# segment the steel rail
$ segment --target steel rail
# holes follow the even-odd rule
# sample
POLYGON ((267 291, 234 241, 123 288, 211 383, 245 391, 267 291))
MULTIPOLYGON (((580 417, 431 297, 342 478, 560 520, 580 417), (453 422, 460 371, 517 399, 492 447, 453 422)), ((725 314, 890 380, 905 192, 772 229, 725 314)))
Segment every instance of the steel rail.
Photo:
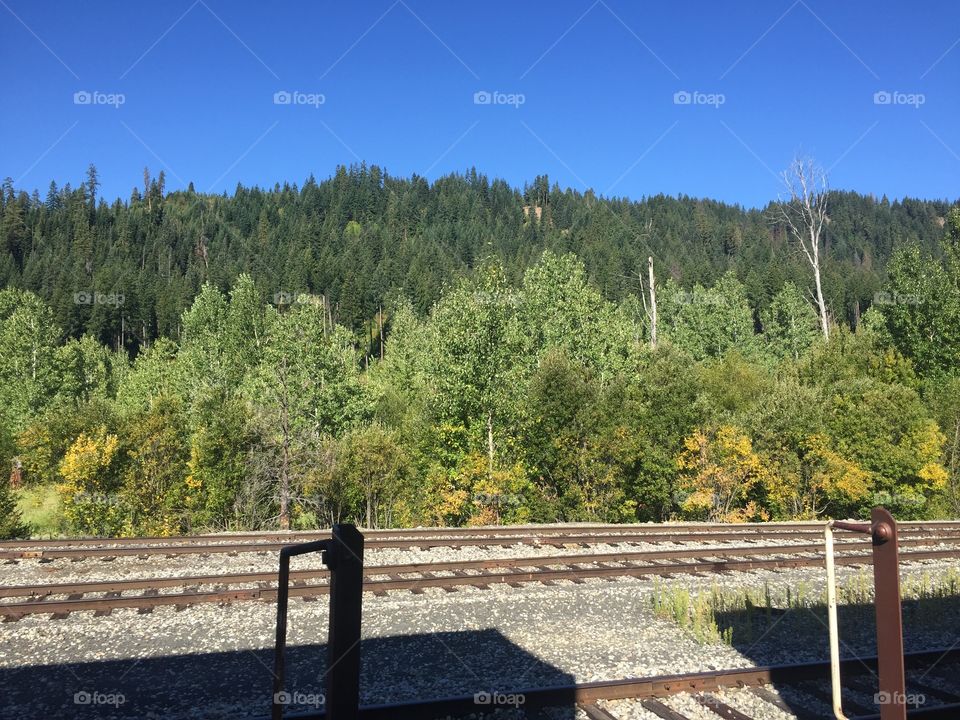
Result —
MULTIPOLYGON (((641 561, 650 562, 667 559, 714 557, 726 558, 771 555, 823 554, 822 544, 669 549, 641 552, 543 556, 415 563, 392 565, 366 565, 365 572, 366 577, 449 571, 481 570, 502 567, 547 566, 641 561)), ((186 586, 259 583, 275 581, 275 572, 247 572, 226 574, 91 581, 71 583, 48 583, 29 585, 0 585, 0 597, 38 597, 106 592, 122 592, 186 586)), ((900 542, 905 546, 922 546, 934 544, 960 544, 960 538, 921 538, 900 542)), ((329 570, 325 568, 291 571, 291 579, 304 580, 327 576, 329 570)), ((836 543, 840 551, 857 551, 866 549, 864 542, 836 543)))
MULTIPOLYGON (((692 533, 700 534, 729 533, 760 535, 794 532, 815 534, 822 531, 822 522, 805 521, 799 522, 730 524, 726 523, 660 523, 543 525, 390 529, 363 529, 364 537, 386 539, 417 539, 454 537, 463 539, 520 536, 551 536, 578 535, 589 532, 659 534, 692 533)), ((306 541, 329 536, 329 530, 309 531, 276 531, 243 533, 218 533, 178 536, 88 537, 0 541, 0 548, 11 549, 51 548, 113 545, 117 546, 130 545, 153 547, 183 544, 211 544, 222 542, 242 545, 262 541, 306 541)), ((960 531, 960 521, 913 521, 900 523, 900 527, 919 532, 960 531)))
MULTIPOLYGON (((367 542, 367 549, 404 549, 417 548, 532 545, 561 547, 565 545, 621 544, 681 542, 728 541, 767 539, 802 540, 822 537, 822 526, 801 532, 759 534, 754 531, 734 531, 711 533, 695 532, 646 534, 642 533, 605 533, 518 535, 503 537, 449 538, 396 538, 372 539, 367 542)), ((300 541, 302 535, 281 542, 228 544, 124 545, 113 547, 68 547, 0 550, 0 560, 42 559, 48 560, 69 558, 75 560, 87 559, 161 555, 171 556, 197 554, 237 554, 251 552, 276 552, 285 547, 300 541)), ((960 535, 937 535, 935 530, 919 530, 919 537, 932 538, 960 538, 960 535)))
MULTIPOLYGON (((381 573, 367 571, 363 591, 383 594, 392 590, 409 590, 418 592, 431 587, 449 589, 465 586, 485 588, 494 584, 538 583, 565 580, 576 582, 592 578, 639 577, 644 576, 736 572, 764 569, 781 569, 822 565, 823 557, 804 557, 682 562, 659 564, 582 567, 587 556, 571 556, 567 567, 556 569, 549 566, 566 564, 548 557, 523 560, 537 560, 534 570, 487 572, 441 576, 430 574, 437 569, 428 563, 420 578, 406 578, 384 566, 381 573)), ((226 603, 251 600, 274 600, 277 596, 276 588, 250 588, 99 598, 70 598, 63 600, 33 600, 11 603, 0 603, 0 617, 15 619, 31 614, 52 613, 57 615, 84 610, 104 611, 121 608, 149 608, 165 605, 185 606, 211 602, 226 603)), ((318 597, 330 591, 327 583, 293 585, 289 590, 290 597, 318 597)), ((925 550, 901 553, 905 561, 956 557, 956 550, 925 550)), ((870 557, 864 554, 838 556, 836 564, 863 565, 870 563, 870 557)))

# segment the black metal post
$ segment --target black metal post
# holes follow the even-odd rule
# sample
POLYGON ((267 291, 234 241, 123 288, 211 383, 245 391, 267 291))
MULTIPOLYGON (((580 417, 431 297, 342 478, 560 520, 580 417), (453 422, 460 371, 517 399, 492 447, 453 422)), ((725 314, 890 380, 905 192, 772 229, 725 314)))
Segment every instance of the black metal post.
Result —
POLYGON ((277 619, 275 648, 273 688, 271 703, 271 720, 282 720, 284 706, 283 697, 284 693, 285 663, 284 658, 287 628, 287 616, 289 587, 289 563, 292 556, 323 550, 325 558, 333 540, 324 540, 287 546, 281 549, 277 594, 277 619))
POLYGON ((327 720, 357 720, 359 713, 359 697, 364 537, 352 524, 338 524, 333 527, 333 539, 324 558, 331 570, 327 679, 327 692, 325 706, 327 720))

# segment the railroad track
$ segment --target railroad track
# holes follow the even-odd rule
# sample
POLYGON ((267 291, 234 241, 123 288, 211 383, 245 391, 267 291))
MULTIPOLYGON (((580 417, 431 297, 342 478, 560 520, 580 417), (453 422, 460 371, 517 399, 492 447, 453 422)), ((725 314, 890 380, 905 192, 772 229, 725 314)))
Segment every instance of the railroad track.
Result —
MULTIPOLYGON (((592 720, 619 720, 632 711, 628 708, 621 717, 618 704, 638 704, 649 713, 665 720, 691 720, 680 700, 685 698, 719 717, 729 720, 763 720, 782 711, 804 720, 822 720, 830 716, 829 662, 809 663, 733 669, 512 690, 498 690, 503 695, 523 698, 522 710, 526 713, 547 708, 579 708, 592 720), (754 708, 749 715, 737 701, 736 693, 751 693, 754 708), (781 693, 789 688, 791 700, 786 700, 781 693)), ((925 699, 920 709, 909 712, 909 718, 954 720, 960 716, 960 696, 937 685, 934 676, 955 677, 960 665, 960 650, 952 648, 909 653, 904 656, 907 673, 907 695, 925 699)), ((459 718, 492 709, 478 703, 476 695, 404 703, 360 707, 359 720, 430 720, 441 717, 459 718)), ((851 696, 851 689, 860 697, 872 697, 876 691, 876 657, 842 659, 841 664, 845 692, 844 707, 849 716, 864 720, 879 718, 877 707, 851 696)), ((285 717, 301 720, 322 720, 324 712, 286 713, 285 717)))
MULTIPOLYGON (((365 545, 366 549, 415 549, 529 545, 548 546, 685 542, 722 542, 765 539, 814 540, 822 538, 822 524, 811 523, 739 525, 645 525, 550 526, 513 528, 505 527, 474 529, 467 528, 412 530, 367 531, 365 545)), ((287 545, 327 537, 329 533, 305 533, 238 535, 214 535, 168 538, 85 538, 74 540, 0 541, 0 559, 14 562, 25 559, 51 560, 68 558, 76 561, 88 559, 110 560, 119 557, 131 557, 256 553, 275 552, 287 545)), ((960 522, 944 521, 900 524, 900 536, 905 539, 926 538, 960 538, 960 522)))
MULTIPOLYGON (((643 532, 647 533, 687 531, 696 532, 722 532, 736 530, 760 533, 799 531, 822 531, 823 522, 815 521, 738 523, 641 523, 637 524, 589 523, 506 526, 405 528, 395 529, 360 529, 366 538, 405 538, 454 536, 467 538, 474 537, 555 534, 593 532, 643 532)), ((329 537, 329 530, 309 531, 278 531, 221 533, 178 536, 90 537, 28 540, 0 540, 0 548, 15 548, 23 546, 44 547, 115 544, 173 544, 187 542, 283 540, 288 539, 306 540, 329 537)), ((897 524, 901 531, 913 529, 960 531, 960 520, 939 521, 904 521, 897 524)))
MULTIPOLYGON (((442 588, 450 593, 467 586, 484 589, 498 583, 517 587, 525 583, 554 584, 558 581, 580 583, 592 578, 663 576, 773 570, 822 565, 822 546, 818 544, 801 545, 736 547, 710 549, 691 548, 625 553, 587 554, 373 566, 365 567, 364 590, 382 596, 399 589, 421 594, 426 588, 442 588)), ((197 604, 276 599, 275 573, 239 573, 204 576, 97 581, 67 584, 48 584, 0 587, 0 597, 16 599, 11 602, 0 602, 0 614, 6 622, 30 615, 47 613, 59 619, 74 611, 92 610, 101 616, 117 608, 137 608, 142 614, 162 605, 173 605, 180 609, 197 604), (184 591, 160 594, 160 589, 186 587, 184 591)), ((290 596, 312 600, 328 593, 328 572, 324 569, 292 571, 290 596)), ((854 541, 837 543, 837 565, 870 565, 871 559, 866 543, 854 541)), ((907 550, 900 554, 903 562, 957 557, 958 548, 907 550)), ((902 541, 905 548, 944 543, 941 538, 915 538, 902 541)), ((947 538, 947 544, 960 544, 960 538, 947 538)))

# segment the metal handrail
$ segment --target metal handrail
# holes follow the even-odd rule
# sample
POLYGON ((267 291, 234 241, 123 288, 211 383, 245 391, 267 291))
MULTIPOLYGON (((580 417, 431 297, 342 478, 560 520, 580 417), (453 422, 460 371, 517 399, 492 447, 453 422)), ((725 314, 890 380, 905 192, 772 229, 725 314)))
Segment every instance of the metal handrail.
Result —
POLYGON ((877 647, 879 678, 879 691, 876 699, 881 705, 880 720, 906 720, 905 678, 903 651, 901 601, 899 586, 899 567, 896 522, 885 508, 873 508, 871 523, 853 523, 842 521, 828 521, 825 526, 825 559, 827 578, 828 624, 829 628, 832 700, 834 716, 839 720, 848 720, 842 709, 842 691, 840 673, 839 646, 833 532, 834 528, 844 530, 870 534, 872 539, 877 631, 877 647))
POLYGON ((289 591, 289 565, 291 557, 314 552, 322 552, 322 561, 330 570, 330 602, 326 683, 327 691, 323 699, 327 720, 357 720, 359 708, 360 637, 363 572, 363 537, 353 525, 339 524, 333 527, 331 539, 287 546, 281 549, 277 596, 277 618, 271 720, 282 720, 284 710, 285 656, 289 591))

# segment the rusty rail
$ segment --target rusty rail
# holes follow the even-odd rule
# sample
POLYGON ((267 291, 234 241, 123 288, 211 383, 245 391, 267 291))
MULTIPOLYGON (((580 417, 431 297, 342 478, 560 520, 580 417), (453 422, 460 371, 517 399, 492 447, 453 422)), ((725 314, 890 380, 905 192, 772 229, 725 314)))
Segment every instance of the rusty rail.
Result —
MULTIPOLYGON (((379 594, 400 590, 418 592, 430 587, 452 589, 463 586, 485 588, 490 585, 563 581, 579 582, 587 578, 635 577, 795 568, 821 565, 824 557, 796 556, 791 554, 811 552, 810 545, 744 548, 691 549, 620 554, 547 556, 365 567, 364 591, 379 594), (691 562, 658 563, 658 560, 696 558, 691 562), (453 575, 433 575, 438 571, 452 571, 453 575), (740 559, 707 560, 711 557, 740 559), (788 557, 763 558, 770 554, 788 557), (457 574, 469 569, 475 574, 457 574), (404 577, 416 573, 418 578, 404 577)), ((277 599, 277 587, 199 590, 162 594, 156 592, 157 588, 205 584, 261 583, 276 576, 260 573, 247 574, 91 582, 75 584, 25 586, 0 588, 0 597, 28 597, 24 601, 0 602, 0 616, 11 621, 29 615, 49 613, 59 617, 72 612, 93 610, 103 614, 121 608, 138 608, 146 612, 155 607, 175 605, 179 608, 202 603, 222 603, 277 599), (82 593, 119 592, 146 589, 144 594, 133 596, 83 598, 82 593), (53 594, 70 596, 66 599, 42 600, 38 598, 53 594)), ((292 571, 289 576, 297 581, 289 591, 289 597, 315 597, 329 593, 328 571, 319 569, 292 571), (319 583, 299 584, 315 578, 319 583)), ((904 561, 955 558, 957 550, 938 550, 908 551, 902 554, 904 561)), ((837 556, 836 565, 864 565, 870 563, 870 556, 860 552, 837 556)), ((841 548, 852 551, 854 543, 844 543, 841 548)))
MULTIPOLYGON (((717 670, 706 672, 599 681, 534 688, 519 688, 510 693, 524 696, 523 710, 528 711, 550 707, 569 707, 613 700, 641 700, 646 708, 648 702, 683 694, 709 693, 724 689, 759 688, 771 685, 781 686, 807 682, 821 682, 829 679, 830 661, 815 661, 806 663, 717 670)), ((357 720, 432 720, 439 717, 457 718, 477 714, 478 706, 474 695, 460 696, 385 704, 360 706, 357 720)), ((906 654, 912 668, 960 662, 960 648, 942 648, 906 654)), ((861 675, 873 671, 877 666, 877 657, 851 657, 840 660, 844 671, 848 675, 861 675)), ((910 717, 960 718, 957 705, 935 706, 912 712, 910 717)), ((297 720, 330 720, 330 716, 321 711, 298 713, 297 720)))
MULTIPOLYGON (((393 549, 528 544, 559 545, 576 544, 747 540, 774 537, 788 540, 806 538, 815 540, 822 531, 822 524, 799 523, 795 524, 693 525, 633 525, 509 527, 476 529, 451 528, 377 531, 365 543, 367 549, 393 549)), ((322 538, 319 532, 229 534, 178 537, 86 538, 54 540, 0 541, 0 560, 69 558, 74 560, 131 556, 232 553, 253 552, 274 552, 287 545, 322 538)), ((960 536, 960 522, 911 523, 901 528, 904 533, 919 538, 941 535, 955 538, 960 536)))

